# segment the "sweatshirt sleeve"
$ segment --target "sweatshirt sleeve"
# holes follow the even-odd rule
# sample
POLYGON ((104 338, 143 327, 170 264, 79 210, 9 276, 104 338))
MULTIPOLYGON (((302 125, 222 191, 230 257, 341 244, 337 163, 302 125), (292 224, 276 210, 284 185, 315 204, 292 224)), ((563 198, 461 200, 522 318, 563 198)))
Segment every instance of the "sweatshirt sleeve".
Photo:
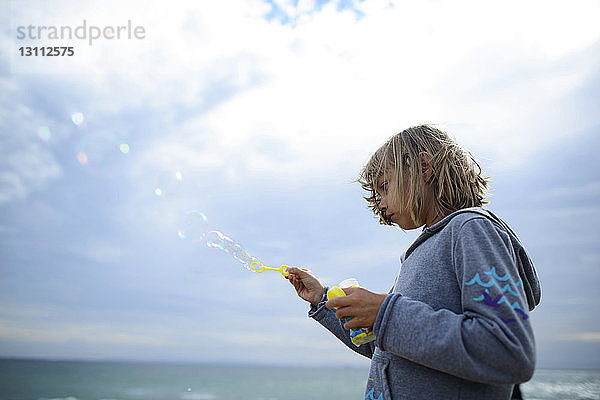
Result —
POLYGON ((325 307, 327 288, 326 288, 321 302, 315 307, 311 305, 308 315, 318 322, 333 334, 348 347, 352 350, 368 358, 372 358, 374 350, 374 342, 367 343, 359 346, 354 345, 351 341, 349 330, 344 329, 342 321, 335 316, 335 310, 329 309, 325 307))
POLYGON ((452 256, 458 284, 461 289, 462 313, 456 313, 446 309, 435 310, 427 304, 398 294, 390 294, 381 306, 374 327, 378 346, 382 349, 427 367, 469 380, 489 384, 507 384, 524 382, 531 378, 535 365, 535 345, 527 311, 527 301, 518 273, 515 254, 510 245, 510 239, 501 231, 497 231, 492 222, 484 218, 473 218, 463 223, 454 239, 452 256))

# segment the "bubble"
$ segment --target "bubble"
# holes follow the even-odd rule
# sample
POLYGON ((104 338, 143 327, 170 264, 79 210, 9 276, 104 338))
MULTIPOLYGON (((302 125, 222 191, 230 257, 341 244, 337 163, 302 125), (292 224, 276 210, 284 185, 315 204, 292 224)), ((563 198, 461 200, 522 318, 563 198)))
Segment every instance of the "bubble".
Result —
POLYGON ((130 146, 128 144, 124 143, 123 143, 119 145, 119 147, 120 151, 124 154, 128 154, 130 150, 130 146))
POLYGON ((79 126, 83 123, 84 119, 84 117, 82 113, 80 112, 74 112, 73 114, 72 112, 71 118, 72 122, 77 126, 79 126))
POLYGON ((39 138, 45 142, 48 142, 51 138, 52 135, 50 130, 49 127, 45 126, 42 126, 38 128, 37 134, 39 138))
POLYGON ((221 232, 212 230, 214 231, 209 231, 206 236, 206 243, 208 247, 213 247, 222 249, 223 248, 219 245, 222 241, 223 234, 221 232))
POLYGON ((208 231, 208 227, 207 218, 202 212, 196 211, 188 211, 185 215, 178 229, 177 234, 182 240, 200 241, 204 240, 208 231))
POLYGON ((216 248, 222 250, 231 255, 246 268, 249 269, 252 262, 258 262, 257 258, 252 256, 230 238, 218 231, 212 231, 206 232, 206 243, 208 247, 216 248))
POLYGON ((163 197, 173 195, 178 192, 182 184, 183 180, 183 175, 181 171, 164 171, 159 173, 155 179, 154 191, 155 195, 159 197, 163 197))
POLYGON ((117 162, 118 159, 124 155, 120 150, 119 143, 114 132, 108 131, 101 131, 97 132, 86 133, 81 136, 77 144, 76 151, 78 155, 78 160, 83 164, 93 167, 100 168, 109 166, 117 162), (81 162, 79 154, 85 153, 86 162, 81 162))
POLYGON ((243 264, 242 265, 249 269, 252 262, 257 261, 259 260, 257 258, 252 256, 242 248, 239 244, 235 244, 234 247, 234 251, 232 255, 233 255, 235 259, 236 259, 243 264))
POLYGON ((229 253, 230 244, 233 245, 233 241, 228 237, 218 231, 209 231, 206 236, 206 243, 208 247, 216 248, 224 251, 229 253))
POLYGON ((235 243, 232 248, 231 253, 233 257, 239 260, 240 260, 245 257, 244 256, 245 251, 243 250, 239 244, 235 243))
POLYGON ((88 160, 87 154, 84 152, 78 152, 76 158, 77 156, 77 160, 83 165, 87 164, 88 160))

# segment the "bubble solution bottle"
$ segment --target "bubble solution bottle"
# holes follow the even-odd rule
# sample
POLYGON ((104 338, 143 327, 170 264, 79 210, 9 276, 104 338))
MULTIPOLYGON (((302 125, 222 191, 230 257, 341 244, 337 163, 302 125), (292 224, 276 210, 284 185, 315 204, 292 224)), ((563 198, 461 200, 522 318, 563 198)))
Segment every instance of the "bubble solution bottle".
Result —
MULTIPOLYGON (((376 338, 374 334, 370 329, 366 328, 351 328, 350 331, 350 337, 353 344, 357 346, 374 341, 376 338)), ((346 295, 342 288, 355 287, 359 287, 358 281, 354 278, 349 278, 339 283, 339 285, 331 287, 327 292, 327 299, 331 299, 335 297, 346 296, 346 295)), ((350 321, 353 317, 344 317, 344 322, 350 321)))

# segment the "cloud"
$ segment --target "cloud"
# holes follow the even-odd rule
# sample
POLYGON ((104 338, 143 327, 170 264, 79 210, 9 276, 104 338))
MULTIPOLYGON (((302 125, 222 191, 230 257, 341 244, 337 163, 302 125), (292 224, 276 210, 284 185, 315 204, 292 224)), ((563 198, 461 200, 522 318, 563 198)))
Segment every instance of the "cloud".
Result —
POLYGON ((75 245, 71 244, 68 248, 70 247, 70 251, 77 255, 85 258, 96 263, 106 264, 111 263, 117 263, 123 259, 122 243, 107 241, 107 238, 102 237, 90 241, 86 243, 78 243, 75 245))
POLYGON ((562 334, 557 336, 558 340, 568 341, 589 342, 595 343, 600 341, 600 332, 579 332, 577 333, 562 334))
POLYGON ((74 342, 81 342, 85 343, 136 346, 162 346, 168 343, 153 336, 143 334, 139 329, 138 332, 129 332, 122 325, 118 327, 113 327, 104 324, 72 323, 53 322, 42 327, 33 327, 27 326, 21 323, 16 324, 12 321, 6 321, 0 320, 0 340, 34 342, 38 342, 46 344, 74 342))
POLYGON ((23 96, 17 84, 5 78, 0 78, 0 84, 4 90, 0 96, 3 111, 0 117, 0 152, 3 156, 0 160, 0 204, 26 198, 32 192, 38 190, 62 176, 62 167, 52 152, 44 144, 44 139, 51 137, 52 131, 47 127, 48 123, 32 106, 23 104, 23 96), (50 136, 39 137, 39 132, 41 127, 45 128, 50 136))
MULTIPOLYGON (((81 57, 72 70, 48 69, 37 75, 14 70, 9 57, 0 55, 0 161, 1 251, 10 261, 2 265, 1 297, 16 313, 2 316, 2 347, 9 348, 22 335, 41 354, 67 354, 69 339, 88 345, 89 354, 117 355, 131 343, 130 356, 162 358, 168 350, 182 358, 278 360, 289 342, 300 344, 295 354, 306 362, 322 361, 321 350, 336 341, 304 317, 306 310, 280 276, 251 274, 222 252, 180 241, 176 236, 178 220, 190 208, 207 213, 212 228, 221 230, 269 264, 278 262, 308 266, 330 284, 354 275, 366 286, 386 291, 398 270, 397 257, 413 237, 378 225, 366 209, 358 187, 349 183, 373 151, 390 135, 414 123, 442 122, 466 148, 474 151, 500 179, 493 204, 531 245, 543 279, 545 302, 534 322, 548 331, 557 326, 576 325, 581 343, 594 343, 595 329, 585 316, 568 314, 570 307, 592 307, 597 301, 586 294, 597 258, 595 227, 598 191, 594 148, 598 124, 597 97, 600 29, 595 22, 598 2, 508 2, 493 4, 474 1, 398 3, 376 0, 365 2, 278 1, 218 2, 115 2, 81 2, 79 9, 59 0, 50 8, 42 1, 12 14, 14 21, 72 24, 120 24, 129 19, 147 29, 144 41, 76 45, 81 57), (85 138, 110 138, 130 144, 131 152, 104 157, 95 167, 81 165, 74 156, 85 138), (163 173, 183 173, 183 184, 167 196, 157 197, 153 189, 163 173), (18 307, 31 301, 65 308, 55 312, 20 313, 18 307), (77 110, 85 115, 85 126, 76 127, 69 118, 77 110), (556 309, 572 318, 554 319, 556 309), (235 344, 229 354, 219 354, 229 344, 235 344), (560 270, 565 264, 572 268, 566 277, 560 270), (198 331, 212 340, 208 345, 198 331)), ((341 345, 333 350, 335 360, 354 360, 341 345)), ((11 38, 4 34, 0 40, 11 47, 11 38)))
MULTIPOLYGON (((232 343, 238 345, 256 347, 287 348, 290 344, 289 337, 276 334, 267 334, 263 331, 259 331, 255 332, 249 332, 234 334, 229 333, 224 335, 219 335, 220 339, 221 340, 226 343, 232 343)), ((304 340, 300 338, 294 338, 293 344, 294 348, 298 348, 315 351, 323 351, 331 348, 331 340, 325 340, 318 341, 312 340, 304 340)))
MULTIPOLYGON (((559 109, 556 101, 580 86, 594 69, 595 61, 580 62, 577 53, 595 44, 598 30, 578 30, 570 45, 552 48, 554 29, 545 20, 540 27, 533 22, 497 26, 491 16, 499 12, 509 20, 515 14, 504 8, 491 11, 471 2, 458 5, 424 3, 420 5, 364 9, 366 17, 357 22, 351 14, 337 12, 333 4, 324 6, 322 10, 296 22, 294 26, 271 24, 256 30, 255 21, 243 18, 238 21, 242 30, 249 33, 242 40, 252 51, 264 76, 264 83, 249 89, 216 106, 210 114, 200 115, 183 140, 180 134, 171 137, 180 139, 180 146, 189 148, 198 143, 196 132, 206 132, 211 139, 203 139, 203 152, 222 154, 223 160, 236 160, 234 167, 227 170, 227 176, 234 180, 240 167, 263 174, 275 169, 284 176, 296 178, 313 175, 325 165, 343 167, 345 159, 364 159, 396 129, 418 122, 442 122, 455 127, 467 121, 466 127, 456 129, 458 137, 468 145, 483 146, 494 158, 504 160, 498 167, 519 165, 525 155, 569 133, 564 127, 585 121, 574 111, 563 112, 560 121, 548 122, 548 109, 559 109), (265 136, 285 141, 287 157, 283 160, 275 158, 276 152, 264 153, 251 144, 265 136), (486 93, 486 102, 480 101, 481 86, 496 82, 496 87, 486 93), (479 12, 482 18, 473 20, 472 13, 461 13, 462 7, 479 12), (453 20, 446 18, 444 10, 457 16, 453 20), (538 135, 541 119, 545 134, 538 135), (490 137, 504 137, 491 144, 490 137), (450 28, 457 24, 466 28, 460 30, 450 28), (497 51, 503 55, 501 61, 493 54, 497 51), (566 57, 575 57, 573 62, 565 62, 566 57), (558 122, 557 128, 545 128, 558 122)), ((558 5, 550 5, 549 17, 556 18, 558 5)), ((212 26, 216 38, 224 27, 212 26)), ((229 49, 234 53, 242 51, 238 44, 229 49)), ((192 165, 183 152, 177 152, 185 162, 192 165)))
POLYGON ((59 165, 51 154, 35 144, 31 144, 26 148, 13 152, 4 159, 4 170, 0 172, 0 203, 10 202, 15 199, 23 199, 31 192, 44 186, 61 176, 61 169, 59 165))
MULTIPOLYGON (((539 147, 569 133, 564 127, 584 120, 572 109, 558 121, 548 118, 548 109, 558 109, 557 102, 586 80, 597 64, 576 56, 596 43, 600 33, 595 24, 584 22, 597 12, 597 2, 583 2, 565 8, 559 1, 523 6, 516 2, 502 3, 502 7, 470 1, 405 3, 392 6, 387 1, 373 1, 353 4, 365 17, 358 20, 352 11, 344 11, 341 3, 273 2, 294 24, 264 21, 266 6, 251 2, 231 8, 228 2, 212 3, 208 6, 187 2, 174 7, 161 2, 141 9, 133 4, 112 4, 124 15, 136 19, 147 28, 148 36, 138 47, 119 43, 96 48, 102 63, 92 62, 85 66, 93 69, 97 83, 84 83, 95 103, 88 116, 92 119, 106 119, 125 109, 159 110, 173 124, 164 132, 145 132, 155 138, 141 153, 142 165, 175 160, 187 168, 205 167, 224 170, 227 180, 240 181, 240 168, 262 175, 275 170, 290 180, 315 175, 326 166, 345 169, 345 159, 363 160, 394 131, 418 122, 442 122, 456 129, 457 136, 468 146, 483 147, 492 158, 504 160, 499 166, 519 165, 522 158, 539 147), (281 151, 266 151, 255 143, 265 140, 278 143, 281 151), (480 101, 481 86, 488 87, 485 101, 480 101), (550 128, 539 135, 540 119, 550 128), (505 139, 491 144, 488 138, 501 136, 505 139), (162 79, 149 79, 157 71, 162 79), (564 62, 571 57, 578 62, 564 62), (118 87, 120 96, 112 95, 118 87)), ((114 12, 94 10, 95 24, 115 23, 114 12)), ((92 4, 85 3, 79 10, 68 7, 69 21, 78 22, 92 4)), ((14 177, 6 175, 4 181, 14 182, 14 177)), ((63 13, 59 3, 54 11, 63 13)))

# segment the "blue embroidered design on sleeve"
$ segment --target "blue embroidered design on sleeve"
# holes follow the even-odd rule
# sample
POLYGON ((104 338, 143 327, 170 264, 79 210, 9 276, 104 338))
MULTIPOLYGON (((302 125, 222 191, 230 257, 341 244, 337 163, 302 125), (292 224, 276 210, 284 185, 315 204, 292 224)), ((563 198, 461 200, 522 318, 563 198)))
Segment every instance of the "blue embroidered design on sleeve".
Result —
POLYGON ((484 297, 483 302, 487 305, 493 307, 499 307, 500 305, 500 299, 504 299, 504 295, 502 294, 498 295, 495 299, 492 299, 489 295, 489 294, 484 291, 483 293, 482 291, 482 296, 484 297))
POLYGON ((374 396, 375 390, 374 388, 370 388, 372 389, 366 394, 365 399, 366 400, 386 400, 383 395, 383 392, 380 393, 379 397, 375 398, 374 396))
POLYGON ((491 267, 493 268, 489 271, 484 271, 484 274, 488 275, 492 275, 496 280, 504 282, 510 279, 510 277, 508 273, 502 277, 499 276, 496 271, 495 267, 491 267))
MULTIPOLYGON (((480 296, 472 299, 477 302, 482 302, 486 305, 491 307, 498 308, 501 304, 506 303, 521 316, 523 320, 528 319, 528 315, 519 302, 521 297, 516 289, 523 286, 521 280, 514 282, 508 273, 502 276, 498 274, 494 266, 488 271, 483 271, 483 274, 490 276, 490 279, 484 282, 477 272, 472 279, 465 283, 466 287, 476 284, 487 289, 483 290, 480 296), (492 298, 488 289, 495 286, 502 292, 498 296, 492 298), (518 299, 513 302, 511 304, 506 295, 512 295, 518 299), (497 282, 505 283, 503 286, 497 282)), ((499 315, 500 319, 505 323, 517 321, 513 318, 507 319, 499 315)))

